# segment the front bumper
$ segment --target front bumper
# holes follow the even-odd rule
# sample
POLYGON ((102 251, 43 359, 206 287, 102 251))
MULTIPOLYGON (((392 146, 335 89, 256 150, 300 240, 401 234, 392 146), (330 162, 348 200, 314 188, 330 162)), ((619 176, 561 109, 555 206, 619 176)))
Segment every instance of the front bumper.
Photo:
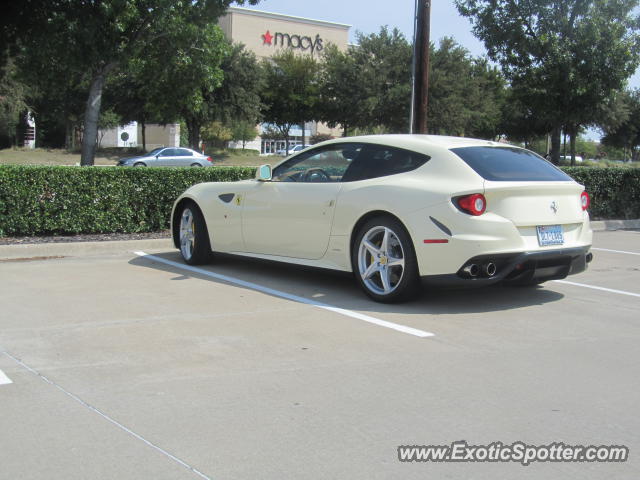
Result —
POLYGON ((561 279, 584 271, 591 260, 590 245, 580 247, 546 250, 542 251, 538 250, 513 253, 477 256, 469 259, 463 263, 455 274, 435 275, 422 276, 422 282, 428 285, 451 286, 484 286, 501 282, 517 284, 538 283, 550 280, 561 279), (484 267, 490 263, 495 265, 495 275, 489 276, 486 272, 484 267), (479 268, 477 276, 471 276, 468 266, 475 265, 479 268))

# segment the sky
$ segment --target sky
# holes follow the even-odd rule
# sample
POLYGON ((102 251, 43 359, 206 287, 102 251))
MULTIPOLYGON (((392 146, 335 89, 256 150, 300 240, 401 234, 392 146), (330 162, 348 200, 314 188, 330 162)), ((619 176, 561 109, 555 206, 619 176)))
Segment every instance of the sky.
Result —
MULTIPOLYGON (((352 26, 350 31, 351 41, 355 43, 356 32, 367 34, 378 32, 381 26, 397 27, 410 41, 413 36, 413 24, 415 0, 261 0, 259 4, 250 8, 258 10, 347 24, 352 26)), ((446 36, 452 37, 475 56, 485 55, 486 51, 481 41, 475 38, 471 32, 471 25, 467 19, 459 15, 452 0, 436 0, 432 2, 431 19, 431 40, 437 44, 438 40, 446 36)), ((629 81, 630 87, 636 88, 640 87, 640 69, 629 81)), ((589 131, 587 137, 596 139, 600 136, 594 131, 589 131)))

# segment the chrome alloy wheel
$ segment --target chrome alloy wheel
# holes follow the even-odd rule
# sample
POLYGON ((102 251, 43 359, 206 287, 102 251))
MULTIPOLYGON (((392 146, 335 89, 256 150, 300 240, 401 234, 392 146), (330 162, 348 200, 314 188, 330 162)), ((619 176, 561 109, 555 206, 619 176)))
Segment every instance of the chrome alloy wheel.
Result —
POLYGON ((182 256, 186 260, 190 260, 193 255, 195 244, 195 234, 194 215, 190 208, 185 208, 183 211, 180 224, 180 248, 182 256))
POLYGON ((358 269, 362 280, 367 289, 378 295, 387 295, 395 291, 402 279, 405 268, 405 257, 402 244, 396 233, 387 227, 383 226, 376 226, 371 229, 363 236, 359 246, 358 257, 358 269))

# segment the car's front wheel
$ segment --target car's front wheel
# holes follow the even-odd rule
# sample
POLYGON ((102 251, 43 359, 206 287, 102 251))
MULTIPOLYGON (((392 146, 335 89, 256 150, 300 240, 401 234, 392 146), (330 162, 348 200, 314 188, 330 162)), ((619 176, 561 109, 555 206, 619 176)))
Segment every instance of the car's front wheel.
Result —
POLYGON ((379 302, 390 303, 408 299, 412 297, 418 292, 419 282, 418 268, 413 244, 407 231, 400 222, 392 218, 378 217, 368 221, 358 230, 352 250, 352 265, 354 273, 358 282, 368 296, 379 302))
POLYGON ((180 251, 183 258, 187 264, 194 265, 206 263, 210 259, 211 253, 211 249, 209 237, 205 221, 200 209, 193 203, 189 202, 184 205, 181 214, 179 222, 179 235, 180 251))

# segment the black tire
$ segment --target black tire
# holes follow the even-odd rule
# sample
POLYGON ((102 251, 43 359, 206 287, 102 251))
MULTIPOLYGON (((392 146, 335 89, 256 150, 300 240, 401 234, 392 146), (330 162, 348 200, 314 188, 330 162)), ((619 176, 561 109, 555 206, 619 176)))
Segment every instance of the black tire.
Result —
POLYGON ((191 167, 202 167, 202 165, 198 163, 195 163, 191 164, 191 167))
POLYGON ((397 220, 391 217, 377 217, 369 220, 359 229, 354 239, 351 251, 352 270, 357 281, 365 293, 375 301, 383 303, 392 303, 409 300, 417 295, 420 284, 418 267, 413 243, 404 226, 397 220), (369 244, 381 249, 375 255, 370 249, 364 246, 363 240, 366 236, 369 244), (382 246, 384 235, 388 235, 387 248, 383 251, 382 246), (403 262, 400 266, 399 262, 400 258, 403 262))
POLYGON ((180 252, 185 262, 190 265, 197 265, 204 264, 209 262, 212 254, 208 231, 204 218, 198 206, 193 202, 188 202, 183 204, 176 220, 176 224, 178 229, 178 237, 180 252))
POLYGON ((138 162, 134 164, 134 167, 146 167, 147 165, 145 163, 141 162, 138 162))

